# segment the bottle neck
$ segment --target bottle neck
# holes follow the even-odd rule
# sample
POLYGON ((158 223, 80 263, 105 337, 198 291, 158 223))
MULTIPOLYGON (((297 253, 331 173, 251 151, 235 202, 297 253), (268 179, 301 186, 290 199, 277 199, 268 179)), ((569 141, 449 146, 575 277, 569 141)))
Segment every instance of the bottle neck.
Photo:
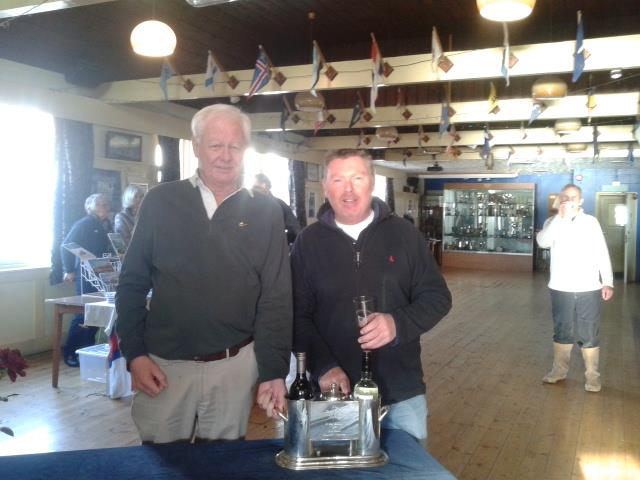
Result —
POLYGON ((366 351, 362 353, 362 361, 361 378, 364 379, 370 380, 372 375, 371 372, 371 356, 370 352, 366 351))
POLYGON ((304 376, 305 378, 306 376, 306 354, 303 352, 300 352, 296 353, 296 363, 297 377, 300 378, 304 376))

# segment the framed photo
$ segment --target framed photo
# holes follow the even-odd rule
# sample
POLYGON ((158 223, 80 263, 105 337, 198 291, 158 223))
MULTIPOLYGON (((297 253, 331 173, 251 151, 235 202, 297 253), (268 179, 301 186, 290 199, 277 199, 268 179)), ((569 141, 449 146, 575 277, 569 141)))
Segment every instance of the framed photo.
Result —
POLYGON ((95 168, 94 167, 92 175, 92 184, 91 193, 103 193, 111 200, 111 209, 113 213, 120 211, 121 207, 121 197, 122 193, 121 186, 121 172, 114 170, 107 170, 95 168))
POLYGON ((142 159, 142 136, 119 132, 109 131, 106 134, 105 156, 108 158, 121 160, 136 161, 140 162, 142 159))
POLYGON ((314 163, 308 163, 306 164, 307 172, 307 180, 312 181, 319 181, 319 165, 314 163))

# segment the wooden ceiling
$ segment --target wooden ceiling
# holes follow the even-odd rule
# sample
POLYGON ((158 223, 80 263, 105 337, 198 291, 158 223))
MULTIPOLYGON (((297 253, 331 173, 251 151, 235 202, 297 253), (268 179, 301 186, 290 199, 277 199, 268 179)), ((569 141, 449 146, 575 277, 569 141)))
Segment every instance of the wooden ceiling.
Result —
MULTIPOLYGON (((430 27, 436 25, 446 51, 451 40, 452 50, 473 50, 501 47, 502 25, 480 18, 475 0, 241 0, 200 8, 191 7, 185 0, 116 0, 84 6, 0 20, 0 58, 63 73, 70 83, 95 86, 102 83, 134 79, 158 78, 162 60, 142 57, 132 53, 129 41, 130 32, 136 24, 153 16, 172 26, 178 38, 178 45, 170 61, 185 76, 204 73, 207 49, 212 49, 226 70, 253 69, 259 44, 264 46, 274 65, 280 67, 311 64, 311 39, 317 40, 329 62, 368 59, 370 54, 370 32, 374 32, 384 57, 429 53, 431 49, 430 27), (309 12, 315 12, 315 20, 309 20, 309 12)), ((509 24, 510 45, 520 45, 575 40, 577 10, 582 11, 587 39, 640 33, 640 8, 638 0, 601 1, 585 0, 537 0, 533 13, 527 19, 509 24)), ((608 70, 586 74, 570 89, 581 90, 590 85, 598 85, 598 93, 631 92, 639 90, 640 69, 627 71, 621 80, 611 83, 608 70)), ((444 82, 408 84, 405 88, 407 105, 439 103, 443 99, 444 82)), ((455 81, 452 88, 452 102, 487 100, 487 81, 455 81)), ((260 95, 240 105, 249 113, 278 112, 282 109, 281 95, 260 95)), ((499 88, 500 99, 529 98, 534 77, 514 77, 508 89, 502 82, 499 88)), ((325 91, 328 109, 349 109, 353 107, 355 92, 349 89, 325 91)), ((380 88, 378 106, 396 105, 397 88, 380 88)), ((196 108, 228 99, 222 98, 177 99, 180 104, 196 108)), ((483 122, 457 123, 459 130, 478 130, 483 122)), ((318 135, 346 135, 347 130, 326 130, 318 135)), ((628 115, 608 122, 628 123, 632 117, 628 115)), ((361 89, 364 98, 368 98, 368 89, 361 89)), ((416 132, 416 126, 400 128, 416 132)), ((570 83, 570 75, 560 75, 570 83)))

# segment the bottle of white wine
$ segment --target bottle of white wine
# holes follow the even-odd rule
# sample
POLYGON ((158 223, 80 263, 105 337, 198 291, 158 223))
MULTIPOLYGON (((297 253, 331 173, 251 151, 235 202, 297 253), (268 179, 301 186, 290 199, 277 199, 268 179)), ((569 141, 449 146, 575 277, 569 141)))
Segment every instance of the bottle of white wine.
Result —
POLYGON ((298 352, 295 354, 296 358, 296 365, 297 375, 295 380, 291 385, 289 392, 289 400, 303 400, 301 399, 309 400, 313 398, 313 392, 311 384, 307 378, 306 373, 306 356, 305 352, 298 352))
POLYGON ((360 380, 354 385, 353 394, 354 399, 373 400, 378 400, 379 396, 379 392, 377 384, 372 380, 371 357, 371 351, 362 351, 362 368, 360 380))

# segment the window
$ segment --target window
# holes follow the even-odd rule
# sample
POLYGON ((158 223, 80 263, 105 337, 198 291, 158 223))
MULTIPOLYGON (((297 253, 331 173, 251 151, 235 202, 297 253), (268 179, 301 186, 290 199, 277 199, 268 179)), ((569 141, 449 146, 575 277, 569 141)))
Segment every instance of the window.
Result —
POLYGON ((386 202, 387 200, 387 177, 377 174, 375 176, 375 184, 374 189, 373 196, 377 197, 386 202))
POLYGON ((0 269, 35 267, 41 267, 50 265, 53 231, 53 204, 57 173, 54 156, 55 148, 55 128, 52 116, 32 108, 4 104, 0 104, 0 218, 2 218, 3 232, 0 236, 0 269))

